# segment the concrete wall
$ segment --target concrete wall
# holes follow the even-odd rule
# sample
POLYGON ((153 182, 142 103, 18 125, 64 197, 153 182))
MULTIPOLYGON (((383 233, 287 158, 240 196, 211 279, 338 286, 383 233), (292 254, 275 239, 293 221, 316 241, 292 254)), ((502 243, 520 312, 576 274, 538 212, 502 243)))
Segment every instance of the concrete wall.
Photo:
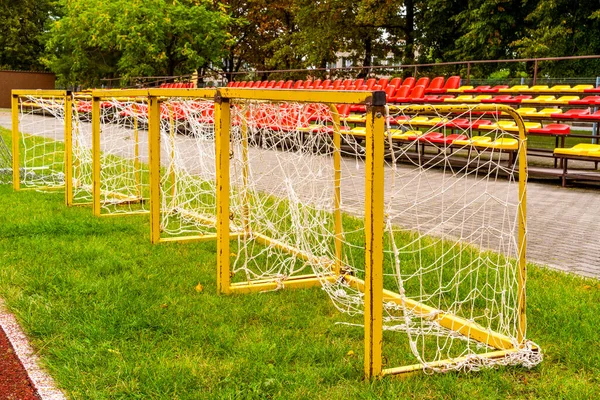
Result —
POLYGON ((55 89, 56 76, 52 73, 18 71, 0 71, 0 108, 10 108, 11 104, 10 105, 11 89, 55 89))

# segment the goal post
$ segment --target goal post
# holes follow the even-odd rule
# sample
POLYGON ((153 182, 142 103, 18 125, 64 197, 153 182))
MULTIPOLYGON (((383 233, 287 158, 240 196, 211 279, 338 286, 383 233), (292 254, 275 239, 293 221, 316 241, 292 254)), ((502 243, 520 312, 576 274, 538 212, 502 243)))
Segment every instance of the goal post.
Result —
POLYGON ((92 90, 91 95, 91 156, 92 208, 95 216, 115 216, 148 214, 149 186, 148 153, 148 90, 135 90, 92 90))
POLYGON ((526 141, 524 120, 510 107, 496 105, 395 107, 386 105, 383 93, 320 91, 254 90, 227 88, 218 90, 215 99, 218 291, 223 294, 256 292, 286 288, 324 287, 337 308, 351 315, 361 315, 364 332, 364 373, 367 378, 425 370, 437 372, 518 364, 530 367, 542 361, 539 347, 526 339, 526 141), (403 331, 409 351, 402 356, 386 350, 383 331, 403 331), (349 103, 364 108, 365 116, 341 116, 337 106, 349 103), (321 109, 308 117, 316 123, 296 123, 300 115, 321 109), (242 226, 243 234, 232 240, 233 226, 242 226), (391 361, 384 368, 383 357, 391 361))
POLYGON ((11 96, 12 150, 12 181, 14 190, 64 190, 67 194, 71 177, 71 160, 72 107, 71 92, 59 90, 12 90, 11 96))

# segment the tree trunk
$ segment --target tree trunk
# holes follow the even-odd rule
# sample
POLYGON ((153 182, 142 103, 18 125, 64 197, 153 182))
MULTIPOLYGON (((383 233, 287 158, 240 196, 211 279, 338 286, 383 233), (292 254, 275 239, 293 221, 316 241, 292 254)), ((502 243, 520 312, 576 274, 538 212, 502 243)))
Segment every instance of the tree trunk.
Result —
MULTIPOLYGON (((372 64, 372 40, 370 37, 366 37, 364 42, 365 46, 365 56, 363 62, 363 67, 370 67, 372 64)), ((363 68, 359 73, 356 78, 366 78, 370 72, 370 68, 363 68)))
POLYGON ((404 30, 405 32, 405 51, 403 63, 406 64, 413 64, 415 59, 414 48, 414 0, 405 0, 404 2, 406 9, 406 26, 404 30))

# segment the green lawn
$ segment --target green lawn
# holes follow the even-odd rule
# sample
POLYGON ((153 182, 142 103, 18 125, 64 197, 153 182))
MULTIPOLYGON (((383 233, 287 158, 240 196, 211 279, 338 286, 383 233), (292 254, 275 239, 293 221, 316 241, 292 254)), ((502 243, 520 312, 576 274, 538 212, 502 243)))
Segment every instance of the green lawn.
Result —
MULTIPOLYGON (((150 245, 148 217, 94 218, 88 208, 65 208, 62 193, 13 192, 9 186, 0 187, 0 295, 22 324, 42 358, 43 363, 71 398, 319 398, 334 399, 357 398, 595 398, 600 380, 600 335, 595 318, 600 312, 600 282, 531 266, 529 286, 529 337, 542 346, 546 359, 535 369, 505 368, 475 373, 426 376, 419 374, 403 379, 394 378, 371 382, 362 381, 362 329, 334 323, 344 319, 320 289, 233 296, 216 296, 215 243, 150 245), (195 290, 199 282, 204 290, 195 290)), ((403 351, 389 345, 385 351, 403 351)))

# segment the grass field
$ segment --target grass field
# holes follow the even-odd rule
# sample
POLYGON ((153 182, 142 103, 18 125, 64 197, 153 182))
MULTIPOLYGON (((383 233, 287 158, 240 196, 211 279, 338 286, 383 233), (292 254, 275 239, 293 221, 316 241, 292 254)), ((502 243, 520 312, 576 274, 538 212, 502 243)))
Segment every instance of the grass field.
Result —
MULTIPOLYGON (((529 286, 529 337, 542 346, 546 360, 535 369, 505 368, 467 374, 421 375, 370 382, 362 381, 362 329, 336 324, 344 320, 321 290, 315 289, 228 297, 216 295, 215 243, 150 245, 148 217, 94 218, 89 208, 65 208, 62 193, 13 192, 9 186, 0 187, 0 295, 22 324, 42 358, 44 365, 71 398, 301 398, 345 399, 350 398, 550 398, 587 399, 596 397, 600 383, 600 335, 595 318, 600 313, 600 282, 531 266, 529 286)), ((386 351, 409 351, 387 346, 386 351)))

